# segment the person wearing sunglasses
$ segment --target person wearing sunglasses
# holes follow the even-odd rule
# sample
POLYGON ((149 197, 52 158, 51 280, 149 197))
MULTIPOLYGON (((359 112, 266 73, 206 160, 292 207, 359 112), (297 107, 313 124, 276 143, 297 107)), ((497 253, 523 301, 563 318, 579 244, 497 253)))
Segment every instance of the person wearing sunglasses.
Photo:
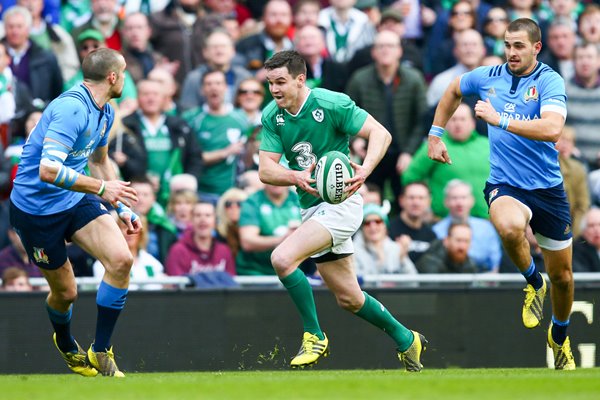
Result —
POLYGON ((417 270, 415 266, 408 256, 408 242, 403 243, 392 240, 388 235, 388 227, 389 223, 387 214, 383 210, 381 206, 374 204, 366 204, 363 209, 363 222, 361 228, 362 235, 355 235, 354 240, 355 252, 356 272, 358 276, 362 276, 372 274, 416 274, 417 270))

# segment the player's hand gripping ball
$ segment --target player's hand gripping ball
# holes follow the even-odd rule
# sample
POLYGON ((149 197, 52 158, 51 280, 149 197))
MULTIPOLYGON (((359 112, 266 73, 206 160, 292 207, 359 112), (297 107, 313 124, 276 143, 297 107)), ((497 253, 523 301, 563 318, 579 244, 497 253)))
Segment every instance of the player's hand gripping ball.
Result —
POLYGON ((353 176, 354 172, 346 155, 338 151, 329 151, 319 159, 315 169, 315 175, 317 191, 323 200, 332 204, 337 204, 342 202, 348 197, 348 193, 344 191, 346 186, 345 181, 353 176))

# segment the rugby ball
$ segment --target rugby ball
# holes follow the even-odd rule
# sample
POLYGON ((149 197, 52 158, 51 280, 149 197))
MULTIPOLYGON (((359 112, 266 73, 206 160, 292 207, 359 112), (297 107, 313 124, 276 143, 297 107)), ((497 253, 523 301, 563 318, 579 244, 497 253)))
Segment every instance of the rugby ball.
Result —
POLYGON ((315 177, 317 190, 322 199, 326 202, 333 204, 337 204, 342 202, 347 198, 348 193, 344 191, 346 185, 345 181, 353 176, 353 170, 350 164, 348 157, 344 154, 338 151, 330 151, 323 155, 318 161, 315 170, 315 177))

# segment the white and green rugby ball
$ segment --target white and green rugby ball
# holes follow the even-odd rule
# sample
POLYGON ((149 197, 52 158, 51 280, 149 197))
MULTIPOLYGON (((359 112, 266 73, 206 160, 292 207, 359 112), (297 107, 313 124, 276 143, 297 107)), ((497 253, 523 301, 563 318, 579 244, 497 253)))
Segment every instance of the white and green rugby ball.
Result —
POLYGON ((318 161, 315 170, 316 187, 319 194, 324 201, 333 204, 337 204, 342 202, 348 197, 348 193, 344 191, 346 186, 345 181, 353 176, 353 170, 350 164, 348 157, 344 154, 338 151, 330 151, 323 155, 318 161))

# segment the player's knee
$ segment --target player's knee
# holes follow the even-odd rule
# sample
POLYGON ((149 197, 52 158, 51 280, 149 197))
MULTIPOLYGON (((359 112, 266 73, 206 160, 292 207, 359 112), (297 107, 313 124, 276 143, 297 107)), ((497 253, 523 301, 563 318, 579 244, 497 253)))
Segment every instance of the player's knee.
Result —
POLYGON ((65 288, 59 291, 53 291, 52 294, 53 297, 60 302, 66 304, 70 304, 76 301, 78 296, 77 287, 75 286, 73 287, 65 288))
POLYGON ((564 269, 559 269, 551 271, 548 271, 548 275, 552 285, 558 288, 566 288, 570 286, 573 282, 573 276, 572 271, 568 268, 562 268, 564 269))
POLYGON ((287 270, 293 268, 293 261, 289 254, 284 254, 284 252, 276 248, 271 255, 271 262, 273 267, 278 274, 279 275, 283 274, 284 275, 287 270))
POLYGON ((500 237, 501 237, 503 242, 515 243, 520 241, 524 239, 524 230, 518 225, 510 221, 501 221, 494 224, 496 228, 500 237))
POLYGON ((110 263, 111 273, 116 276, 124 278, 129 276, 131 268, 133 264, 134 260, 132 254, 128 251, 126 251, 115 255, 110 263))
POLYGON ((348 293, 340 293, 336 295, 336 299, 338 306, 345 310, 355 313, 361 309, 362 305, 362 299, 359 298, 348 293))

